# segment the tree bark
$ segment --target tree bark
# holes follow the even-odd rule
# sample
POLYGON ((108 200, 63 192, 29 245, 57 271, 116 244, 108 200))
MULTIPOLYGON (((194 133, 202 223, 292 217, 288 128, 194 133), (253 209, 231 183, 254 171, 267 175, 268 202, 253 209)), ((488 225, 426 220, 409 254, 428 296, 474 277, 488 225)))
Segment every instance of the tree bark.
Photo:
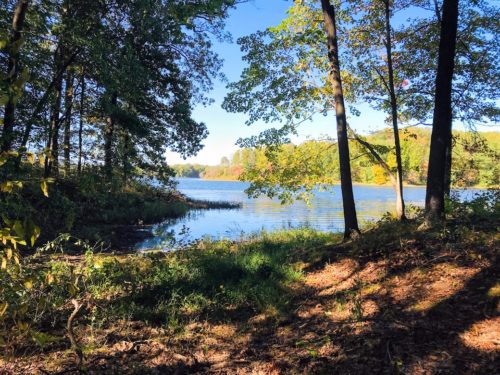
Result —
POLYGON ((453 135, 451 135, 449 142, 446 149, 446 158, 445 173, 444 192, 445 198, 449 198, 451 191, 451 169, 452 165, 453 139, 452 140, 453 135))
POLYGON ((70 172, 70 164, 71 142, 71 132, 72 112, 74 96, 74 74, 72 70, 68 70, 67 75, 66 81, 65 98, 65 113, 63 118, 64 124, 64 138, 63 142, 64 156, 64 170, 65 176, 68 176, 70 172))
POLYGON ((346 117, 340 70, 336 23, 335 16, 335 10, 329 0, 321 0, 326 33, 327 37, 328 55, 331 69, 330 73, 335 101, 335 105, 337 125, 337 130, 339 157, 341 186, 344 214, 345 230, 344 237, 348 238, 356 234, 359 234, 359 230, 353 193, 351 172, 346 117))
POLYGON ((82 73, 81 80, 80 108, 79 109, 79 119, 78 142, 78 159, 77 170, 79 176, 82 171, 82 157, 83 149, 82 151, 83 143, 83 126, 85 95, 85 75, 86 74, 82 73))
POLYGON ((38 102, 32 114, 26 124, 20 146, 23 149, 25 149, 28 143, 33 125, 42 111, 49 98, 52 91, 56 88, 57 84, 62 78, 66 70, 74 61, 78 54, 80 50, 76 49, 71 55, 64 63, 61 67, 59 71, 55 71, 52 79, 49 85, 44 93, 38 102))
POLYGON ((384 0, 385 10, 386 46, 388 73, 388 86, 390 98, 391 110, 395 147, 397 170, 396 178, 397 182, 396 193, 396 212, 399 220, 406 220, 403 188, 403 173, 400 141, 398 123, 398 104, 395 89, 393 64, 392 53, 392 41, 390 20, 391 12, 389 0, 384 0))
POLYGON ((105 141, 104 149, 105 153, 104 166, 106 177, 110 180, 112 176, 113 152, 113 139, 115 127, 115 120, 114 111, 116 110, 117 100, 117 94, 113 92, 111 99, 111 104, 107 118, 107 122, 104 135, 105 141))
MULTIPOLYGON (((13 17, 11 37, 9 41, 9 50, 7 70, 7 83, 10 87, 19 77, 20 65, 19 61, 20 57, 20 47, 18 46, 12 50, 13 46, 21 42, 22 34, 24 27, 24 23, 29 3, 29 0, 18 0, 15 8, 13 17)), ((17 101, 16 94, 9 92, 8 95, 8 99, 4 109, 4 120, 0 150, 2 152, 11 150, 14 136, 16 99, 17 101)))
POLYGON ((443 219, 444 209, 444 197, 446 188, 447 150, 450 150, 452 131, 452 84, 455 61, 459 0, 444 0, 443 5, 436 81, 435 102, 431 140, 427 182, 425 211, 426 215, 426 223, 430 226, 434 221, 443 219))
MULTIPOLYGON (((50 152, 50 158, 46 158, 45 163, 45 178, 51 175, 53 171, 57 174, 59 165, 58 161, 59 153, 59 132, 61 121, 60 114, 62 99, 62 86, 63 80, 62 75, 57 77, 54 87, 54 98, 51 110, 51 114, 49 128, 47 143, 47 148, 50 152)), ((60 71, 64 54, 62 46, 60 44, 55 53, 55 71, 60 71)))
POLYGON ((123 138, 123 144, 124 142, 123 149, 123 184, 124 188, 128 188, 128 182, 130 167, 129 155, 130 153, 130 137, 129 133, 125 128, 124 132, 125 131, 123 138))

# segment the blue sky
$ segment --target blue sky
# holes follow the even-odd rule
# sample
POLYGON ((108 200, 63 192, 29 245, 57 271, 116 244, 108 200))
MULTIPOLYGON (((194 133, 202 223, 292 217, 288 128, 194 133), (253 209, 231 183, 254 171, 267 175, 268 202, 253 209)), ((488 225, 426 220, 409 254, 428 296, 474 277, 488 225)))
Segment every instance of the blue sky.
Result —
MULTIPOLYGON (((187 163, 195 163, 211 165, 219 164, 220 160, 223 156, 229 156, 239 148, 234 144, 238 138, 257 134, 271 125, 263 123, 257 123, 250 126, 244 125, 248 117, 244 114, 228 113, 220 107, 227 92, 225 83, 216 81, 214 90, 208 95, 216 101, 208 107, 200 106, 195 107, 193 116, 196 120, 206 123, 210 134, 204 142, 205 148, 196 156, 184 160, 176 153, 167 153, 167 160, 168 164, 187 163)), ((226 28, 233 36, 233 43, 215 43, 214 49, 224 61, 223 70, 229 81, 237 81, 245 65, 242 59, 242 54, 236 42, 238 38, 278 24, 286 15, 286 10, 292 5, 292 1, 278 0, 252 0, 238 6, 230 12, 226 28)), ((299 139, 293 141, 299 141, 309 136, 317 137, 324 134, 335 136, 335 119, 331 116, 325 117, 319 116, 312 122, 304 125, 299 139)))
MULTIPOLYGON (((234 144, 238 138, 257 134, 271 125, 263 123, 257 123, 250 126, 244 125, 248 117, 244 114, 227 113, 220 107, 227 92, 224 82, 215 82, 214 90, 208 94, 215 102, 208 107, 200 106, 195 107, 193 116, 195 120, 205 122, 210 134, 204 142, 205 147, 196 156, 184 160, 178 154, 169 152, 166 156, 168 164, 189 163, 196 163, 208 165, 218 165, 222 156, 230 156, 239 148, 234 144)), ((250 0, 249 2, 241 4, 231 11, 228 19, 226 30, 232 34, 234 42, 215 42, 214 49, 224 61, 223 71, 230 81, 237 81, 245 65, 242 59, 242 54, 236 42, 238 38, 278 24, 286 15, 286 11, 293 3, 292 1, 280 0, 250 0)), ((300 142, 309 137, 317 138, 326 135, 330 137, 335 137, 335 116, 331 113, 326 117, 319 115, 310 122, 303 125, 298 138, 292 139, 295 143, 300 142)), ((356 108, 361 111, 361 116, 347 119, 352 127, 358 131, 364 133, 380 129, 385 127, 385 114, 371 109, 366 105, 360 104, 356 108)), ((394 26, 404 21, 405 14, 397 14, 393 22, 394 26)))

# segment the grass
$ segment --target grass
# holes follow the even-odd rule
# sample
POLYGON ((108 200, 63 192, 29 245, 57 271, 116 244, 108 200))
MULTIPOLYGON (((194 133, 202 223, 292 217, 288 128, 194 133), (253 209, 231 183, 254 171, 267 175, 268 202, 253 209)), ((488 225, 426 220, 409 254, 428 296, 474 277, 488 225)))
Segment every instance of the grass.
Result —
POLYGON ((191 248, 169 253, 153 253, 142 255, 121 257, 97 256, 86 266, 89 271, 88 278, 91 282, 89 289, 90 295, 115 301, 109 306, 114 313, 109 315, 109 310, 103 311, 103 318, 110 319, 131 318, 169 326, 172 322, 176 324, 198 318, 211 312, 232 311, 240 311, 244 309, 251 311, 284 311, 291 297, 290 285, 300 279, 302 274, 301 270, 290 261, 294 249, 310 247, 330 242, 335 236, 322 234, 307 229, 266 233, 254 239, 238 244, 228 241, 204 241, 191 248), (130 292, 127 285, 134 285, 134 289, 130 292))
MULTIPOLYGON (((387 218, 354 241, 343 242, 341 236, 305 228, 253 235, 237 242, 204 240, 179 251, 115 256, 88 251, 86 255, 40 254, 24 266, 32 281, 29 291, 20 294, 17 289, 4 294, 10 298, 7 314, 1 321, 2 336, 6 342, 5 349, 14 359, 0 364, 0 368, 40 368, 52 373, 74 368, 74 357, 70 354, 65 326, 72 309, 71 299, 84 305, 76 320, 75 332, 86 357, 86 366, 97 373, 104 367, 114 373, 153 373, 185 368, 187 372, 216 372, 223 367, 229 373, 236 373, 243 368, 262 373, 340 373, 377 373, 389 369, 396 373, 437 372, 441 367, 453 372, 492 373, 496 341, 500 332, 497 315, 498 297, 498 215, 492 215, 499 205, 488 204, 457 211, 475 217, 486 208, 488 221, 475 220, 472 228, 468 216, 451 217, 445 226, 418 232, 419 219, 400 223, 387 218), (21 332, 18 324, 11 325, 15 305, 24 307, 29 328, 21 332)), ((8 285, 1 278, 0 285, 8 285)))

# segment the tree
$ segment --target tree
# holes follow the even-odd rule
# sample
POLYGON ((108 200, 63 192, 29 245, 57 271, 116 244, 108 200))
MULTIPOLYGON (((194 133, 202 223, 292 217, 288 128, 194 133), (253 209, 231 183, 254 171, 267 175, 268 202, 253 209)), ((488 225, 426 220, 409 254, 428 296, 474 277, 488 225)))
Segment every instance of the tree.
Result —
POLYGON ((344 237, 349 237, 354 233, 359 233, 352 184, 347 129, 347 124, 341 79, 337 35, 337 28, 335 16, 335 9, 329 0, 321 0, 324 20, 327 37, 328 57, 331 65, 330 78, 332 82, 337 122, 337 138, 339 153, 340 175, 344 214, 345 228, 344 237))
POLYGON ((28 0, 17 0, 13 14, 11 34, 8 41, 4 41, 0 40, 1 48, 7 50, 8 60, 5 78, 2 79, 2 90, 7 91, 5 107, 4 106, 3 128, 0 149, 2 152, 10 150, 12 146, 15 121, 15 116, 16 104, 21 94, 26 77, 20 77, 21 70, 20 55, 20 46, 21 48, 25 20, 29 2, 28 0))
POLYGON ((396 183, 395 187, 396 197, 396 216, 401 220, 405 220, 405 212, 403 192, 403 170, 399 129, 399 97, 405 86, 404 76, 399 75, 397 71, 398 67, 394 62, 395 52, 395 45, 391 23, 392 14, 394 9, 394 2, 390 0, 351 0, 351 12, 356 15, 350 28, 347 32, 349 40, 349 52, 351 56, 348 68, 352 74, 356 76, 356 94, 377 108, 388 112, 394 135, 394 149, 396 160, 396 183))
POLYGON ((427 223, 442 218, 444 213, 447 153, 452 138, 452 85, 455 62, 456 45, 458 21, 459 0, 443 0, 443 11, 436 80, 435 102, 428 171, 425 208, 427 223))
MULTIPOLYGON (((243 38, 238 41, 245 54, 244 58, 248 63, 239 81, 229 84, 230 92, 224 100, 223 107, 230 112, 246 112, 249 116, 248 125, 260 120, 271 122, 285 122, 281 127, 273 127, 256 136, 240 140, 239 144, 243 147, 256 147, 264 152, 270 165, 258 173, 251 173, 252 177, 250 191, 251 195, 266 194, 270 196, 278 196, 287 202, 291 197, 302 199, 325 180, 319 176, 313 158, 304 159, 300 162, 282 163, 279 155, 283 145, 289 144, 289 134, 294 134, 299 126, 310 120, 317 114, 326 114, 336 108, 336 99, 341 99, 343 92, 339 91, 334 95, 334 79, 327 74, 332 71, 332 64, 329 58, 329 47, 333 48, 333 39, 328 40, 330 44, 325 43, 325 25, 321 4, 316 1, 298 1, 288 10, 288 16, 279 25, 243 38)), ((357 232, 357 224, 354 202, 352 198, 352 184, 348 165, 349 161, 346 129, 342 131, 346 124, 344 116, 342 121, 343 101, 339 103, 340 134, 341 140, 346 207, 348 217, 345 235, 350 235, 352 230, 357 232)), ((322 171, 332 171, 329 181, 337 180, 337 175, 340 171, 333 166, 322 171)), ((341 74, 350 87, 349 76, 337 69, 337 74, 341 74)))
MULTIPOLYGON (((452 121, 460 121, 473 131, 478 124, 497 123, 500 112, 498 106, 499 93, 497 88, 500 76, 497 62, 500 39, 493 36, 499 33, 498 19, 500 10, 490 0, 461 2, 458 22, 452 97, 452 121)), ((395 37, 402 43, 398 56, 400 68, 404 72, 408 85, 401 100, 405 105, 402 117, 417 124, 431 125, 433 112, 441 25, 442 21, 442 2, 435 0, 421 0, 413 3, 426 9, 428 15, 416 18, 397 31, 395 37)), ((451 182, 452 156, 457 158, 457 152, 453 153, 453 136, 447 146, 447 162, 445 168, 445 196, 449 193, 451 182)))
POLYGON ((45 161, 45 176, 57 173, 60 157, 64 156, 64 170, 69 172, 74 154, 78 153, 78 171, 81 172, 83 155, 92 164, 104 165, 103 171, 110 177, 118 170, 125 180, 134 174, 149 175, 156 174, 169 178, 164 156, 167 148, 189 157, 199 151, 207 134, 206 125, 191 118, 193 105, 210 103, 207 93, 220 73, 221 61, 212 50, 212 38, 224 39, 226 35, 223 23, 228 11, 239 0, 212 0, 200 2, 180 2, 176 0, 130 1, 108 2, 75 0, 37 1, 30 9, 24 27, 18 14, 23 14, 21 5, 29 2, 9 0, 7 9, 0 9, 0 21, 3 29, 14 18, 18 20, 9 38, 2 42, 0 53, 1 70, 12 81, 11 72, 17 74, 16 82, 26 81, 25 73, 8 67, 16 52, 6 47, 23 33, 25 44, 22 59, 23 72, 30 71, 31 77, 26 83, 26 91, 14 107, 5 102, 16 111, 16 121, 10 121, 8 115, 1 142, 4 148, 35 149, 50 149, 50 155, 45 161), (78 120, 78 132, 71 129, 74 120, 78 120), (78 144, 78 150, 72 148, 72 144, 78 144), (27 32, 20 31, 23 26, 27 32))

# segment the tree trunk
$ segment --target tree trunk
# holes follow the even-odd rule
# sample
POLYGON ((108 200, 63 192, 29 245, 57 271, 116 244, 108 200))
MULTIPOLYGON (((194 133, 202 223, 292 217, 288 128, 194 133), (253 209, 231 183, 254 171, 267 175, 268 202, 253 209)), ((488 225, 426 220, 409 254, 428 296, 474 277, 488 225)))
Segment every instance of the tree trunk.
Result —
POLYGON ((359 234, 357 218, 353 192, 347 131, 347 125, 344 101, 340 71, 335 10, 329 0, 321 0, 324 20, 327 37, 328 55, 331 67, 330 75, 332 82, 335 104, 337 124, 337 130, 340 170, 340 175, 344 214, 345 228, 344 237, 348 238, 355 234, 359 234))
MULTIPOLYGON (((20 67, 19 61, 20 57, 20 46, 15 46, 21 41, 25 18, 28 6, 28 0, 18 0, 14 12, 12 24, 12 30, 11 37, 9 41, 9 50, 7 72, 7 76, 6 80, 9 87, 18 79, 20 67)), ((14 136, 15 116, 15 112, 17 96, 16 93, 8 92, 8 99, 4 109, 4 119, 0 151, 7 151, 11 150, 14 136)))
POLYGON ((30 137, 33 124, 37 121, 39 116, 48 100, 52 92, 56 87, 58 83, 62 78, 66 70, 74 61, 78 54, 80 50, 76 49, 71 55, 64 63, 58 71, 54 71, 54 74, 50 83, 46 90, 40 99, 37 103, 35 108, 32 114, 26 124, 20 146, 23 149, 25 149, 28 143, 30 137))
POLYGON ((130 167, 129 155, 130 153, 130 137, 129 133, 126 129, 124 134, 123 141, 124 142, 123 149, 123 187, 127 189, 130 167))
MULTIPOLYGON (((55 93, 53 104, 51 110, 51 115, 47 143, 47 148, 50 153, 50 158, 45 159, 45 178, 51 175, 53 170, 57 175, 58 171, 59 141, 59 130, 61 122, 60 114, 62 99, 62 84, 63 80, 62 75, 57 77, 54 88, 54 95, 55 93)), ((59 71, 62 65, 62 59, 65 54, 61 51, 62 47, 60 45, 55 52, 55 71, 59 71)))
POLYGON ((451 151, 452 123, 452 85, 456 47, 456 41, 458 21, 458 0, 444 0, 443 5, 436 81, 435 102, 431 140, 426 195, 426 204, 425 208, 427 225, 443 218, 444 210, 444 199, 446 180, 447 149, 451 151))
POLYGON ((64 170, 65 176, 68 176, 70 172, 70 163, 71 141, 71 131, 72 113, 74 94, 74 75, 72 70, 68 70, 67 75, 66 81, 65 104, 64 125, 64 139, 63 143, 64 153, 64 170))
POLYGON ((111 104, 107 120, 104 137, 105 137, 105 143, 104 147, 105 155, 105 166, 104 166, 106 177, 110 180, 112 176, 113 152, 113 140, 115 124, 115 120, 114 111, 116 110, 117 100, 117 94, 113 92, 111 99, 111 104))
POLYGON ((386 47, 388 74, 388 86, 390 98, 392 123, 394 135, 397 170, 396 181, 397 179, 396 198, 396 212, 399 220, 406 220, 405 211, 405 207, 403 193, 403 173, 401 151, 398 122, 398 104, 395 90, 393 65, 392 56, 392 41, 390 20, 391 12, 389 0, 384 0, 385 9, 386 47))
POLYGON ((85 95, 85 76, 82 72, 81 81, 81 91, 80 98, 79 119, 78 142, 78 159, 77 170, 79 176, 82 170, 82 154, 83 152, 82 148, 83 144, 83 126, 85 95))
POLYGON ((449 142, 446 149, 446 156, 445 175, 444 192, 445 198, 449 198, 451 191, 451 175, 452 157, 453 145, 452 147, 453 141, 453 134, 450 138, 449 142))

